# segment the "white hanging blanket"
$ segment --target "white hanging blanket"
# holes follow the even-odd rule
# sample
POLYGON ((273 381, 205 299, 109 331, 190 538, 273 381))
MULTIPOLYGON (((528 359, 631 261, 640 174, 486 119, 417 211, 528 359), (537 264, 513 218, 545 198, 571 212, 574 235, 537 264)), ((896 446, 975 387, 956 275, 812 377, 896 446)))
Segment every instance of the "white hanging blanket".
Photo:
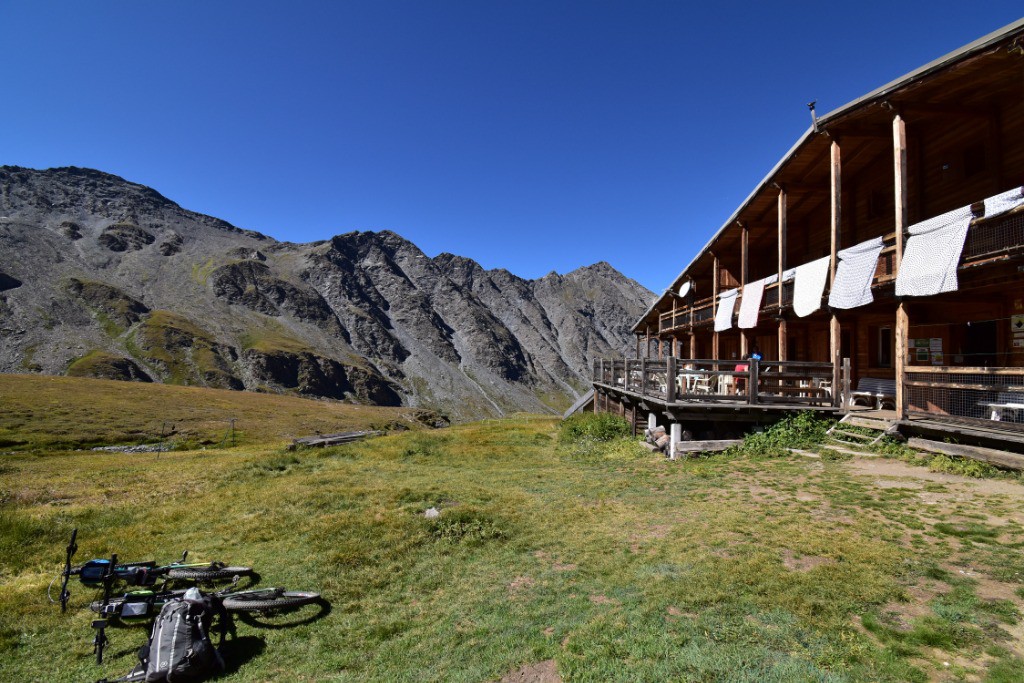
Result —
POLYGON ((764 289, 767 285, 777 281, 777 274, 748 284, 743 287, 738 318, 738 327, 744 329, 756 327, 764 289))
POLYGON ((883 246, 883 237, 877 237, 862 243, 838 252, 839 263, 837 265, 836 275, 829 296, 829 306, 841 309, 849 309, 872 303, 871 283, 877 267, 878 258, 883 246))
POLYGON ((985 217, 988 218, 1013 209, 1024 203, 1024 188, 1019 187, 1014 189, 989 198, 985 199, 984 203, 985 207, 985 217))
POLYGON ((970 207, 965 206, 908 227, 910 235, 906 243, 903 258, 898 270, 895 292, 897 296, 925 296, 958 290, 957 268, 972 215, 970 207))
POLYGON ((802 265, 794 269, 795 276, 793 307, 798 317, 805 317, 818 310, 821 306, 821 299, 828 276, 829 271, 830 257, 826 256, 819 259, 802 265))
POLYGON ((714 331, 718 332, 727 330, 732 327, 732 318, 738 292, 738 288, 721 293, 715 319, 714 331))

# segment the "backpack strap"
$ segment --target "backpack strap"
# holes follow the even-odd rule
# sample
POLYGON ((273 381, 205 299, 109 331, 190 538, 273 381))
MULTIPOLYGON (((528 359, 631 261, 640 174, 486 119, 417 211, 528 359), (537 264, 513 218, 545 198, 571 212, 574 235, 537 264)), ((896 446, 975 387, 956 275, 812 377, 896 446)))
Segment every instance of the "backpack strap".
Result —
POLYGON ((226 609, 221 598, 215 595, 206 596, 213 611, 218 618, 218 629, 220 633, 218 648, 222 647, 228 634, 232 637, 232 639, 236 638, 236 628, 232 616, 226 609))
POLYGON ((96 683, 138 683, 144 681, 146 676, 146 668, 145 664, 141 663, 135 666, 130 672, 125 675, 115 679, 107 679, 105 678, 97 680, 96 683))

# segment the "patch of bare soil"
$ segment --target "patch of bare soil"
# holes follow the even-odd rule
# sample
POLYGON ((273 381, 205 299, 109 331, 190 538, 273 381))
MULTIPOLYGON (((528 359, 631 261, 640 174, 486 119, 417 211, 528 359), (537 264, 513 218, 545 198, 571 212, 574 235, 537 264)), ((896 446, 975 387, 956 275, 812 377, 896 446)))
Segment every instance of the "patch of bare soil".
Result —
POLYGON ((893 628, 905 632, 911 630, 913 620, 933 613, 928 603, 936 597, 948 591, 946 584, 934 581, 928 581, 923 583, 908 587, 906 591, 908 600, 904 602, 900 601, 892 601, 884 605, 880 611, 882 616, 893 628))
POLYGON ((790 571, 804 572, 809 571, 816 567, 828 564, 835 564, 835 560, 831 558, 807 555, 799 555, 788 549, 782 550, 782 557, 783 565, 790 571))
POLYGON ((536 583, 534 579, 528 576, 518 576, 510 582, 508 589, 511 594, 517 594, 525 590, 532 588, 536 583))
POLYGON ((985 495, 999 494, 1019 497, 1024 495, 1024 485, 1009 481, 994 479, 979 479, 944 473, 932 472, 922 467, 910 465, 900 461, 881 458, 873 459, 855 459, 847 462, 845 466, 857 473, 874 477, 881 487, 881 481, 896 480, 905 488, 923 488, 922 481, 938 482, 985 495))
POLYGON ((575 563, 569 563, 563 562, 559 559, 553 557, 548 553, 544 551, 534 551, 534 557, 541 562, 549 564, 554 571, 562 572, 575 571, 579 566, 575 563))
POLYGON ((608 597, 604 595, 597 594, 589 596, 589 600, 594 604, 599 605, 615 605, 619 604, 617 600, 608 597))
POLYGON ((558 673, 556 663, 553 659, 526 665, 513 672, 508 673, 500 679, 499 683, 562 683, 562 679, 558 673))

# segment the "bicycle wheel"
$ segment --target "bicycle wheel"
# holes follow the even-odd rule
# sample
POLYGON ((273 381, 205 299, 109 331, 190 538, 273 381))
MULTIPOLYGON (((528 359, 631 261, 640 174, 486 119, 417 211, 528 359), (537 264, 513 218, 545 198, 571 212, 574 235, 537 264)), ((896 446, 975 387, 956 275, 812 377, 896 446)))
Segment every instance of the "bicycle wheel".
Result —
POLYGON ((236 576, 242 576, 252 574, 252 567, 182 567, 168 570, 167 575, 169 579, 178 579, 198 581, 208 581, 224 579, 230 579, 236 576))
POLYGON ((237 593, 225 596, 223 600, 223 607, 229 611, 252 612, 290 609, 318 601, 320 597, 319 593, 302 591, 286 591, 271 588, 237 593))

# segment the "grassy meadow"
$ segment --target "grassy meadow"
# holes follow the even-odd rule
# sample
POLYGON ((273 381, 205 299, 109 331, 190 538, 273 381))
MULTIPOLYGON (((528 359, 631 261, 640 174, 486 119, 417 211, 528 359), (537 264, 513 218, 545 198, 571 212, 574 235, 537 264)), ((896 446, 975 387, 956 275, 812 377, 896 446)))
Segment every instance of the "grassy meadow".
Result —
MULTIPOLYGON (((92 659, 89 603, 97 593, 73 582, 69 613, 46 601, 47 585, 60 568, 70 529, 79 528, 79 562, 117 552, 122 559, 174 559, 186 548, 193 557, 253 565, 265 584, 320 591, 331 607, 308 618, 238 622, 238 636, 228 650, 230 681, 531 681, 556 675, 565 681, 1024 681, 1024 494, 1018 478, 968 480, 886 457, 755 455, 755 448, 671 463, 628 440, 559 439, 558 420, 527 415, 433 431, 417 429, 332 449, 286 452, 287 435, 331 415, 348 429, 401 418, 398 413, 289 398, 287 416, 263 405, 259 425, 247 428, 246 401, 286 398, 236 394, 231 409, 245 437, 239 446, 134 454, 63 450, 75 439, 92 444, 131 431, 142 418, 143 393, 168 387, 131 385, 133 399, 117 410, 114 395, 87 425, 74 421, 58 439, 42 405, 82 385, 34 389, 26 379, 15 396, 2 384, 4 454, 0 458, 0 681, 82 681, 124 674, 147 633, 143 627, 111 629, 107 661, 99 668, 92 659), (422 515, 431 506, 442 512, 436 521, 422 515)), ((189 389, 188 404, 166 404, 180 393, 156 399, 166 411, 201 410, 230 392, 189 389)))

